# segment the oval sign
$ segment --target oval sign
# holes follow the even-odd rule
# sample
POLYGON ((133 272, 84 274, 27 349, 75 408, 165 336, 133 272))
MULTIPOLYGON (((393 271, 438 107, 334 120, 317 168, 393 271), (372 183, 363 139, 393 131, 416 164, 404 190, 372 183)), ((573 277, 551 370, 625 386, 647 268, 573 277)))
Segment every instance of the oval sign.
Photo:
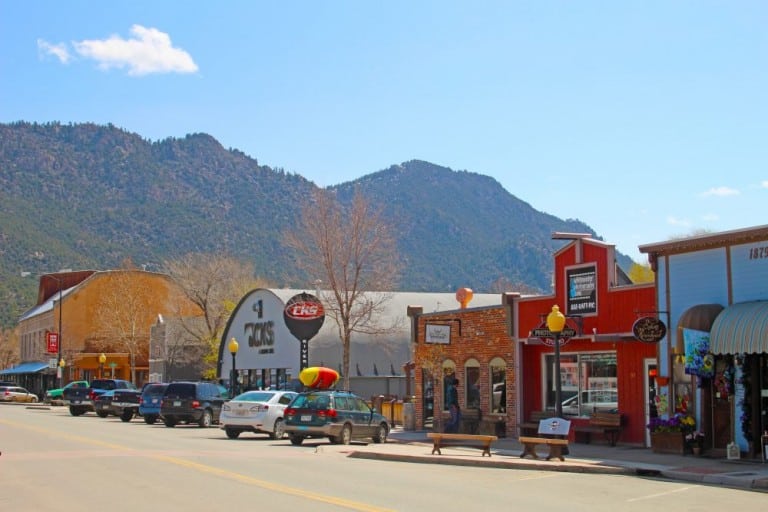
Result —
POLYGON ((323 324, 325 316, 323 306, 319 299, 313 295, 305 292, 294 296, 286 303, 284 310, 284 320, 287 327, 292 334, 300 340, 308 340, 315 336, 323 324))
POLYGON ((640 341, 650 343, 658 343, 667 334, 667 329, 664 323, 659 319, 652 317, 641 317, 634 322, 632 329, 634 337, 640 341))

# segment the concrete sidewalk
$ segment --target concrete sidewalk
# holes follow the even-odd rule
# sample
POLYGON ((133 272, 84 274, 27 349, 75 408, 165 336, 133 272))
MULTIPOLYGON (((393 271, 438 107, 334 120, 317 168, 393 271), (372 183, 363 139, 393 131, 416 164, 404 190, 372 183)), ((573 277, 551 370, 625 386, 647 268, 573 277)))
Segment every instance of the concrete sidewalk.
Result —
MULTIPOLYGON (((480 449, 470 447, 452 446, 441 448, 442 455, 432 455, 432 442, 427 436, 427 431, 405 431, 398 427, 392 430, 386 444, 369 444, 365 446, 356 446, 350 456, 363 458, 434 464, 471 465, 500 468, 651 476, 759 491, 768 493, 768 464, 758 460, 740 460, 715 459, 704 456, 656 454, 647 448, 620 445, 571 443, 564 462, 553 460, 520 458, 522 447, 515 438, 501 438, 491 446, 492 457, 483 456, 480 449)), ((546 453, 546 447, 539 447, 539 454, 546 453)))

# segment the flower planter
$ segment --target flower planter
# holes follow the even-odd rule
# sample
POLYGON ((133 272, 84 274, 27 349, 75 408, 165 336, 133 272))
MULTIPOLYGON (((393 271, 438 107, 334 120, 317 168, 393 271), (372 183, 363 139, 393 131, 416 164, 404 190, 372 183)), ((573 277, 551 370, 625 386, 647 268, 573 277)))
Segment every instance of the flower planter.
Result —
POLYGON ((651 445, 653 453, 662 453, 683 455, 685 452, 685 443, 684 434, 681 432, 651 432, 651 445))

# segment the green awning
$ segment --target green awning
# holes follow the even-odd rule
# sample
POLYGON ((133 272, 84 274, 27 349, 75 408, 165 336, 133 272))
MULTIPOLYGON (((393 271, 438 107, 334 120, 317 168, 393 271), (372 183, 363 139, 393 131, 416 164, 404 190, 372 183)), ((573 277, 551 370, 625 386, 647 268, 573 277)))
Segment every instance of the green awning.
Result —
POLYGON ((768 353, 768 301, 756 301, 731 305, 723 310, 715 319, 710 334, 710 351, 715 354, 768 353))

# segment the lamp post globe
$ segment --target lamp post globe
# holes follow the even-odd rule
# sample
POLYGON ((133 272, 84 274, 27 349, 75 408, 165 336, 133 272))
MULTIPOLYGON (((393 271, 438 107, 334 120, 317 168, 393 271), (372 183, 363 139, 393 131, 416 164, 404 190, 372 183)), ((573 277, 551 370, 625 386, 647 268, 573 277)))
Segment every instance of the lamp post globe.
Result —
POLYGON ((559 418, 562 417, 561 378, 560 347, 560 335, 565 325, 566 317, 560 311, 559 306, 553 304, 551 312, 548 315, 546 321, 547 327, 553 335, 554 341, 555 379, 555 416, 559 418))
POLYGON ((232 356, 232 368, 230 382, 230 397, 233 398, 236 394, 237 388, 236 375, 237 377, 236 368, 236 357, 239 347, 237 340, 233 336, 228 344, 228 348, 232 356))
POLYGON ((101 353, 98 358, 99 364, 99 377, 103 379, 103 368, 107 358, 105 354, 101 353))

